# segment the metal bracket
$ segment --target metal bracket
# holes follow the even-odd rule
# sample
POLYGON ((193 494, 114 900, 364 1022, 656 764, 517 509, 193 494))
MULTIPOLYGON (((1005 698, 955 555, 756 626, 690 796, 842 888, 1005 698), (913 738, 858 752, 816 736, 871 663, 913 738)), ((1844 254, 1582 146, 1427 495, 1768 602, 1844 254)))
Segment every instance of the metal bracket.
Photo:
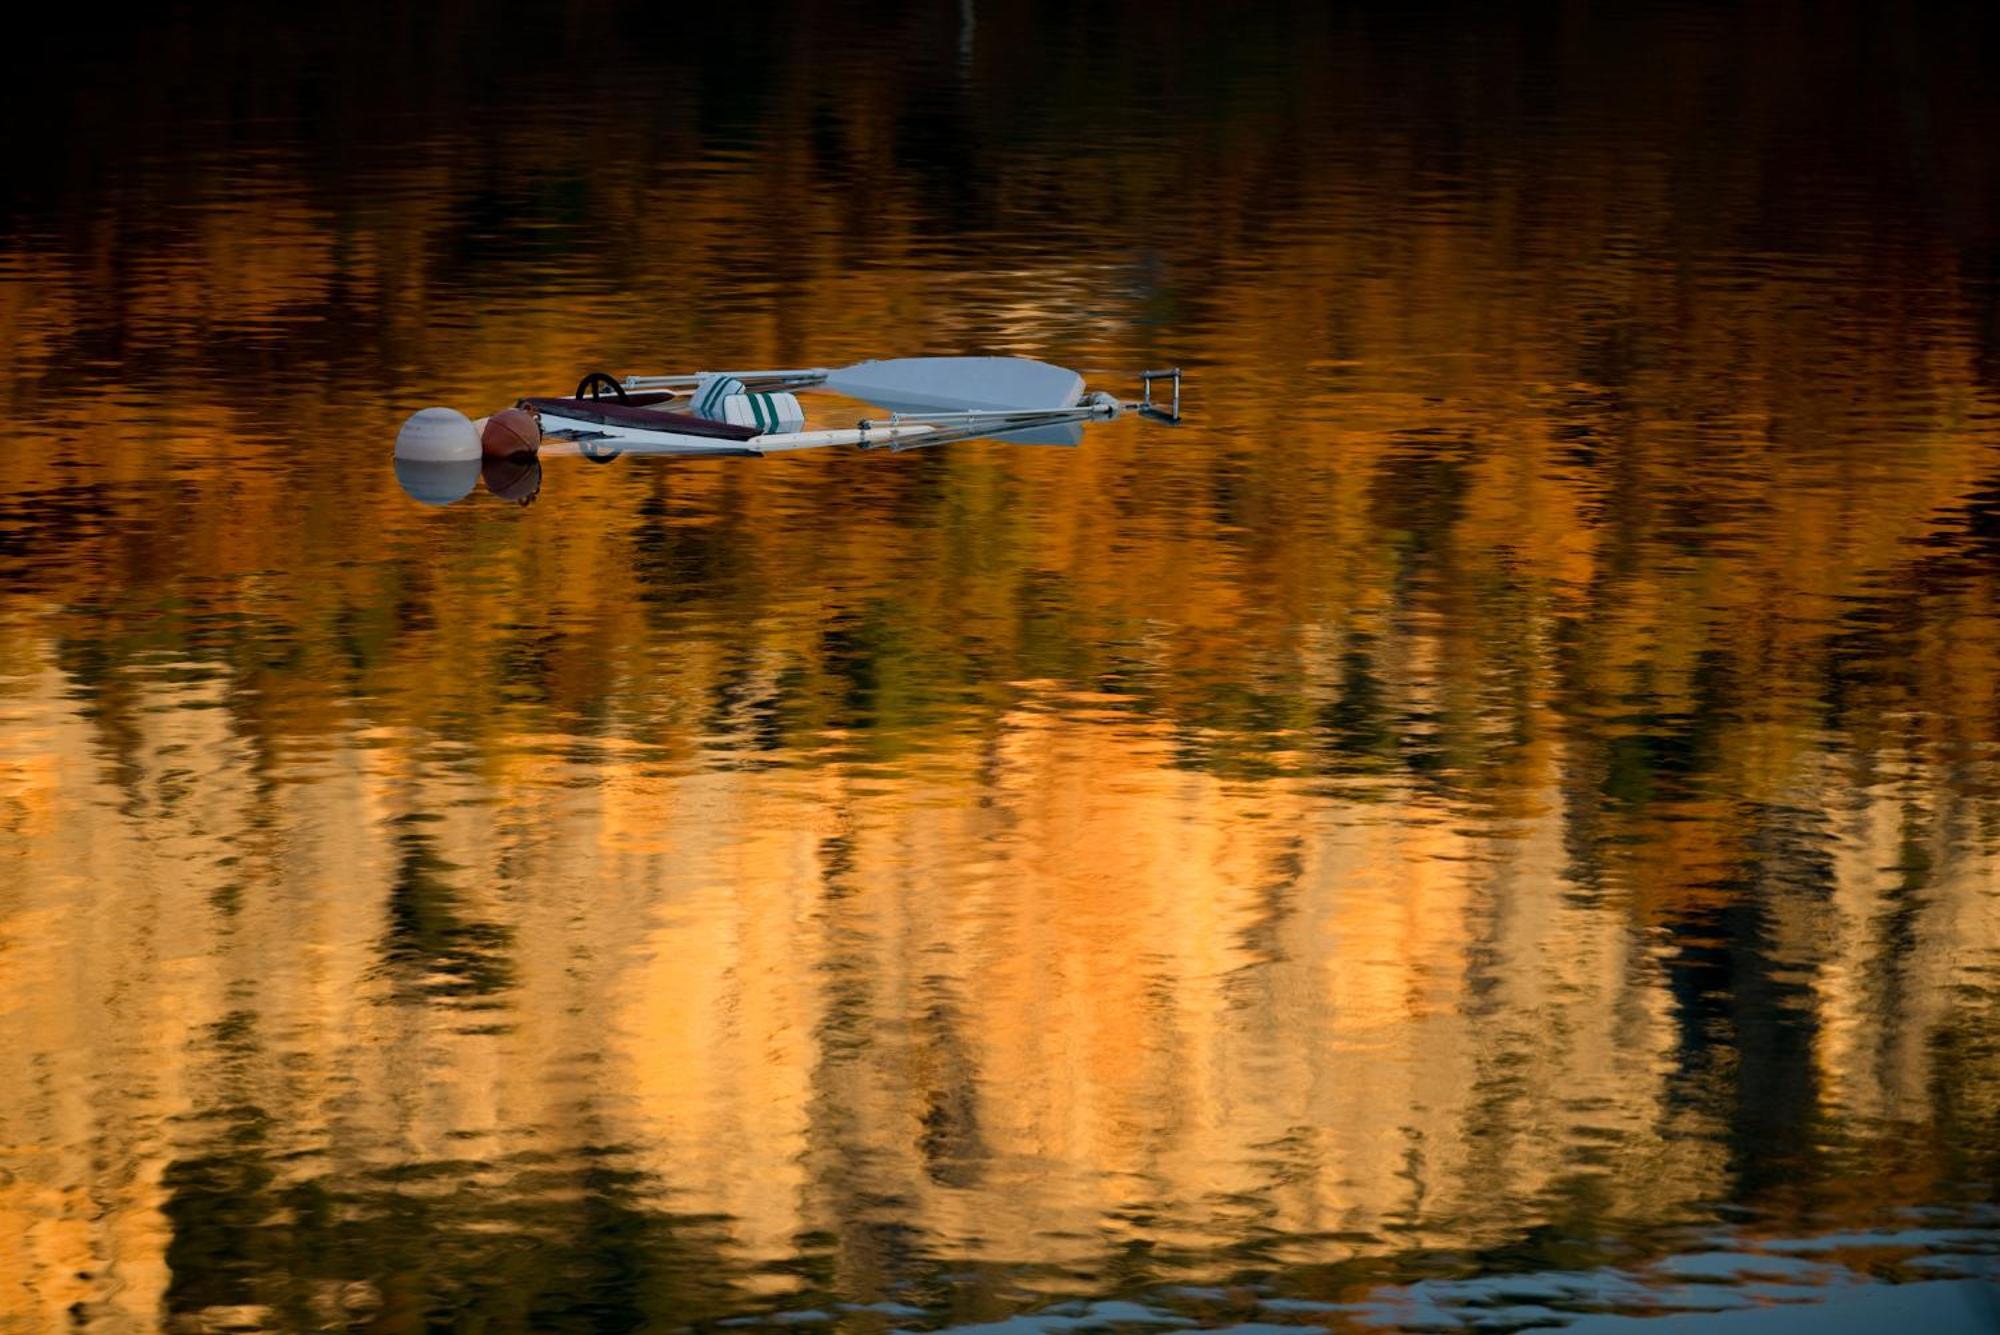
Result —
POLYGON ((1178 424, 1181 420, 1181 368, 1175 367, 1171 369, 1142 371, 1141 375, 1142 397, 1138 410, 1142 415, 1171 424, 1178 424), (1172 384, 1171 408, 1163 408, 1155 404, 1153 398, 1153 383, 1159 380, 1170 380, 1172 384))

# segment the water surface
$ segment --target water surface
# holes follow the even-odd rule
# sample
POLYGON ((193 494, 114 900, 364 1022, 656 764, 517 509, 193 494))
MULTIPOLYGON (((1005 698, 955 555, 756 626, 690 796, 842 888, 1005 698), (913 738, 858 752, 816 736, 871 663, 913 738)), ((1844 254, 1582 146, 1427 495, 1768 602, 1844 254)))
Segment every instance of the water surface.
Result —
POLYGON ((1734 1310, 1980 1330, 2000 1249, 2000 126, 1985 14, 1778 7, 1268 10, 964 5, 733 7, 689 24, 614 6, 165 15, 108 33, 45 18, 0 211, 0 396, 11 419, 0 556, 0 1329, 624 1330, 778 1320, 859 1332, 1003 1322, 1022 1334, 1125 1325, 1621 1329, 1620 1317, 1734 1310), (1042 355, 1125 394, 1142 366, 1187 367, 1188 425, 1095 425, 1077 449, 993 445, 745 460, 548 460, 536 503, 415 504, 387 467, 397 423, 431 402, 479 413, 583 373, 809 364, 930 351, 1042 355))

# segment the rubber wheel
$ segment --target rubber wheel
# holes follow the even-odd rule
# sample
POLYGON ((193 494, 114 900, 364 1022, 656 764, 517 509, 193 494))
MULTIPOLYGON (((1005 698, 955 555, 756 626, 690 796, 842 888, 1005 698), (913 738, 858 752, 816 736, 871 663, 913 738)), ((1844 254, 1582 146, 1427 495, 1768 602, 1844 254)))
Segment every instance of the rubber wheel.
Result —
POLYGON ((603 391, 607 386, 618 401, 627 401, 627 394, 621 383, 610 375, 601 371, 592 371, 584 376, 577 386, 574 397, 578 399, 589 398, 593 400, 601 400, 604 396, 603 391))

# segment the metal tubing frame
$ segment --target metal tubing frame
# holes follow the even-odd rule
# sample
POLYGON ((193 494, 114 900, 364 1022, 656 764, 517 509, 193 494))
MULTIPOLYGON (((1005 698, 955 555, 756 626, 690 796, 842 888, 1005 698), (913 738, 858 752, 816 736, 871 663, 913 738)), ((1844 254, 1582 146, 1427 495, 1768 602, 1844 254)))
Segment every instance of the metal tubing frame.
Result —
MULTIPOLYGON (((1081 421, 1114 416, 1110 406, 1086 404, 1069 408, 1051 409, 974 410, 929 412, 919 411, 891 413, 885 424, 928 423, 946 425, 972 425, 995 422, 1024 422, 1030 425, 1081 421)), ((868 425, 870 420, 864 419, 861 425, 868 425)))
POLYGON ((1178 422, 1181 417, 1181 368, 1175 367, 1162 370, 1149 370, 1141 373, 1142 391, 1142 400, 1139 406, 1140 411, 1152 415, 1162 417, 1171 422, 1178 422), (1152 397, 1152 385, 1157 380, 1171 380, 1173 392, 1171 410, 1163 410, 1155 406, 1152 397))
POLYGON ((748 384, 752 382, 765 383, 778 382, 791 387, 805 387, 823 382, 832 372, 832 367, 784 370, 743 370, 648 376, 634 375, 625 377, 620 383, 628 390, 692 388, 705 376, 720 375, 733 377, 748 384))

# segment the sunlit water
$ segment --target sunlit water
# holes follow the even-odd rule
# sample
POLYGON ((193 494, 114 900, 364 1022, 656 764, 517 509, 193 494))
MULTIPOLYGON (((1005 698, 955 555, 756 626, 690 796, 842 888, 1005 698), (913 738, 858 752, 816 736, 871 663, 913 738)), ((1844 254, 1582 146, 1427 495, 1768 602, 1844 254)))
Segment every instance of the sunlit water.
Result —
POLYGON ((722 11, 683 26, 646 12, 253 15, 52 34, 20 77, 39 118, 0 191, 0 386, 10 418, 0 569, 0 1328, 612 1330, 776 1321, 862 1332, 1005 1322, 1014 1333, 1185 1325, 1680 1331, 1693 1313, 1982 1330, 2000 1244, 2000 260, 1991 19, 1657 5, 1634 16, 1000 10, 942 3, 885 10, 722 11), (620 373, 963 351, 1037 354, 1126 394, 1142 366, 1186 366, 1190 423, 1094 425, 1078 449, 989 445, 748 460, 549 460, 535 504, 416 505, 387 467, 397 423, 430 402, 478 413, 601 367, 620 373))

